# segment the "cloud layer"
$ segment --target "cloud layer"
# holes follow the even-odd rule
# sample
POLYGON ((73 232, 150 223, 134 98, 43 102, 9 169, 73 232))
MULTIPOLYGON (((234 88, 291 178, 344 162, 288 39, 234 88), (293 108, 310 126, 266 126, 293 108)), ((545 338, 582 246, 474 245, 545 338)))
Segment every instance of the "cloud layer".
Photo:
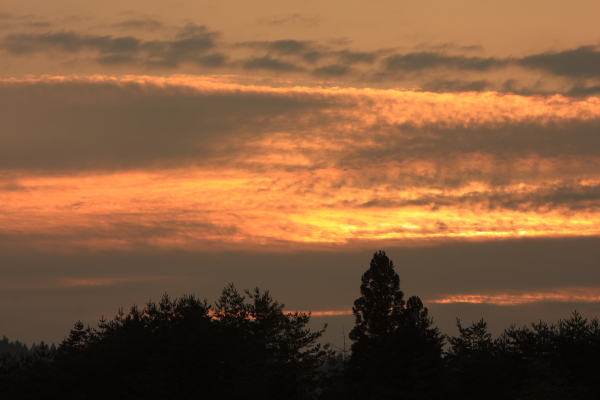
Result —
POLYGON ((68 246, 119 248, 138 246, 224 248, 247 248, 259 245, 268 249, 355 243, 371 246, 372 241, 425 240, 526 236, 599 235, 600 165, 600 101, 595 98, 579 100, 557 95, 548 97, 508 95, 493 92, 442 94, 392 90, 258 86, 234 84, 227 78, 95 76, 10 80, 0 82, 0 106, 4 128, 9 134, 0 137, 0 202, 3 206, 3 243, 54 248, 56 241, 68 246))
MULTIPOLYGON (((222 32, 213 30, 206 26, 189 23, 168 34, 164 23, 156 19, 138 18, 112 24, 108 34, 83 33, 70 29, 41 32, 39 28, 23 31, 14 30, 0 37, 0 49, 7 58, 22 61, 37 55, 45 57, 45 63, 57 63, 56 67, 68 69, 69 64, 95 71, 94 64, 106 71, 159 73, 196 72, 208 73, 273 74, 281 77, 337 80, 342 82, 365 85, 418 87, 426 91, 446 92, 491 90, 524 94, 536 93, 541 94, 560 93, 572 96, 587 96, 600 93, 600 48, 594 44, 571 48, 512 56, 473 55, 473 51, 481 51, 481 46, 463 46, 451 43, 436 45, 423 45, 407 49, 382 48, 365 51, 353 48, 345 44, 314 40, 290 39, 237 42, 226 41, 222 32), (147 32, 139 35, 122 35, 125 29, 128 33, 147 32)), ((280 21, 299 19, 293 15, 280 21)))

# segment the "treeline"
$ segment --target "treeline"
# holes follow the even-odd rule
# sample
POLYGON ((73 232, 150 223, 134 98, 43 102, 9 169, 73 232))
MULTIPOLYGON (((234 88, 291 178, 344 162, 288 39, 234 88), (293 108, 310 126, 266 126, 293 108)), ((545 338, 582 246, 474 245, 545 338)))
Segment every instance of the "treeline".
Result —
POLYGON ((41 344, 33 351, 4 353, 0 369, 0 398, 5 399, 225 399, 448 399, 600 399, 600 326, 597 319, 589 321, 577 314, 554 325, 540 323, 521 328, 510 327, 497 339, 492 339, 483 320, 464 327, 458 322, 458 336, 443 335, 434 325, 420 299, 415 296, 405 299, 399 288, 400 280, 390 259, 381 251, 375 254, 361 281, 361 296, 354 302, 355 326, 350 333, 351 352, 334 351, 317 343, 324 330, 313 332, 306 328, 310 315, 306 313, 284 313, 284 306, 259 289, 241 295, 232 284, 225 288, 214 306, 193 296, 171 299, 166 294, 159 303, 150 302, 140 309, 134 306, 126 314, 122 309, 110 322, 102 318, 97 328, 86 327, 79 321, 57 349, 41 344))
POLYGON ((38 354, 45 353, 55 353, 57 349, 55 344, 49 345, 44 343, 43 341, 39 344, 33 343, 30 349, 26 344, 25 344, 17 340, 12 343, 5 335, 0 342, 0 369, 4 364, 6 362, 10 364, 15 362, 17 360, 24 360, 28 358, 32 359, 36 358, 38 354))
POLYGON ((11 342, 9 340, 5 335, 0 342, 0 355, 7 354, 18 357, 18 356, 25 355, 29 353, 29 349, 27 345, 19 341, 11 342))

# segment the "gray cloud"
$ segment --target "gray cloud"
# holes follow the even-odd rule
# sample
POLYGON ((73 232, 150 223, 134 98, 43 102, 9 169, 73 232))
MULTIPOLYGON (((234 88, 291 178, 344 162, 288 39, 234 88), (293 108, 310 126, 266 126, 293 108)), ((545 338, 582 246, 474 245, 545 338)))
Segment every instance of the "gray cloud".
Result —
POLYGON ((581 97, 585 96, 598 95, 600 92, 600 85, 595 85, 593 86, 576 86, 572 87, 568 93, 569 95, 574 96, 581 97))
POLYGON ((253 58, 244 62, 243 64, 243 68, 248 70, 261 69, 268 70, 286 72, 290 72, 301 71, 304 69, 297 66, 297 65, 267 56, 257 58, 253 58))
MULTIPOLYGON (((92 228, 88 226, 63 226, 59 228, 51 228, 43 232, 27 233, 19 232, 9 233, 0 231, 1 249, 13 247, 25 248, 34 244, 43 249, 55 248, 59 243, 66 245, 69 250, 78 251, 85 249, 91 242, 119 242, 128 243, 128 248, 133 251, 153 248, 156 242, 165 239, 186 241, 192 243, 197 249, 214 250, 227 247, 222 240, 246 233, 234 224, 216 224, 211 221, 212 213, 208 211, 194 214, 196 220, 186 221, 186 211, 178 213, 155 215, 150 213, 146 214, 142 213, 131 214, 127 212, 97 215, 103 222, 101 226, 97 225, 92 228)), ((82 201, 60 207, 56 210, 65 211, 78 210, 86 206, 82 201)), ((248 246, 240 245, 240 249, 248 246)))
MULTIPOLYGON (((597 212, 600 208, 600 186, 581 185, 567 181, 550 185, 546 185, 529 192, 522 192, 506 191, 502 186, 495 190, 474 192, 462 195, 442 194, 421 196, 413 199, 405 200, 396 200, 393 192, 387 198, 383 193, 365 203, 343 204, 346 206, 399 208, 409 206, 425 206, 435 210, 445 207, 453 207, 457 206, 480 210, 491 211, 502 209, 514 211, 543 213, 555 210, 566 211, 576 211, 585 210, 591 212, 597 212)), ((447 225, 442 222, 438 229, 448 229, 447 225)))
POLYGON ((90 48, 104 53, 130 51, 138 51, 140 47, 141 41, 133 37, 125 37, 113 39, 111 36, 93 36, 89 35, 85 36, 77 34, 73 32, 59 32, 61 33, 36 34, 11 34, 6 36, 2 42, 2 46, 10 52, 14 54, 28 54, 45 50, 52 48, 68 52, 76 52, 90 48))
POLYGON ((119 37, 88 35, 81 35, 74 32, 61 32, 41 34, 9 34, 2 39, 0 46, 12 54, 19 55, 51 51, 60 51, 70 53, 76 53, 84 51, 92 51, 100 53, 96 61, 102 64, 137 64, 156 67, 176 67, 185 62, 191 62, 207 66, 216 66, 224 64, 226 57, 220 53, 206 54, 217 46, 215 42, 217 34, 202 26, 188 25, 178 32, 174 40, 166 41, 143 41, 132 36, 119 37))
POLYGON ((283 71, 296 71, 311 70, 314 75, 346 76, 352 73, 350 66, 357 64, 371 65, 375 63, 382 52, 358 52, 347 49, 337 50, 309 41, 279 40, 277 41, 247 42, 237 44, 241 46, 266 51, 267 55, 263 57, 255 57, 243 63, 244 68, 249 69, 258 68, 283 71), (322 65, 313 69, 309 67, 318 63, 322 65), (310 66, 305 65, 307 62, 310 66))
POLYGON ((342 76, 345 75, 349 73, 349 67, 345 65, 337 64, 333 64, 335 65, 331 65, 318 68, 312 72, 316 75, 342 76))
POLYGON ((310 42, 306 41, 288 40, 277 40, 279 41, 266 42, 265 45, 268 49, 282 54, 297 54, 305 51, 309 46, 310 42))
POLYGON ((239 146, 242 152, 252 143, 247 141, 278 129, 294 130, 294 122, 306 115, 311 115, 323 108, 328 108, 328 100, 258 93, 203 93, 184 88, 171 87, 167 90, 133 84, 123 86, 72 82, 32 85, 0 85, 0 105, 5 135, 0 136, 0 168, 89 168, 94 169, 150 166, 156 163, 178 164, 192 161, 202 163, 209 159, 225 155, 239 146))
POLYGON ((130 29, 143 30, 147 31, 152 32, 159 30, 164 27, 164 24, 160 21, 154 19, 148 18, 143 19, 130 19, 113 25, 113 26, 124 29, 130 29))
POLYGON ((469 45, 465 46, 450 42, 450 43, 433 44, 427 43, 423 43, 418 45, 413 48, 423 50, 433 50, 437 51, 454 50, 474 52, 480 52, 484 50, 483 46, 477 45, 469 45))
POLYGON ((495 68, 502 67, 507 65, 507 61, 494 58, 471 57, 448 55, 432 52, 420 52, 418 53, 396 54, 388 57, 384 60, 385 72, 405 71, 410 72, 433 68, 442 68, 462 70, 485 71, 495 68))
POLYGON ((259 19, 258 22, 260 23, 273 25, 296 24, 307 26, 312 26, 316 25, 320 22, 321 18, 317 17, 309 17, 303 14, 299 13, 294 13, 286 15, 282 16, 279 16, 267 19, 259 19))
POLYGON ((519 172, 509 167, 517 161, 537 157, 550 160, 565 169, 565 174, 582 174, 584 170, 569 167, 600 157, 600 118, 582 120, 576 118, 553 122, 532 120, 480 123, 469 127, 450 125, 443 119, 414 124, 410 121, 397 124, 386 122, 374 114, 371 123, 355 120, 355 114, 369 110, 368 102, 354 96, 298 92, 263 92, 259 91, 227 92, 197 91, 189 87, 167 86, 70 80, 65 82, 0 83, 0 109, 5 135, 0 136, 0 168, 5 170, 28 169, 62 170, 85 169, 112 169, 210 163, 216 160, 245 168, 272 168, 247 161, 248 155, 261 156, 282 150, 257 146, 260 141, 285 132, 291 140, 324 141, 332 147, 296 146, 294 152, 312 162, 308 168, 319 168, 326 165, 357 170, 367 168, 376 160, 380 163, 402 163, 408 160, 423 160, 438 166, 414 176, 407 170, 403 176, 405 185, 449 185, 454 181, 459 186, 473 180, 502 185, 531 175, 548 176, 535 171, 519 172), (475 167, 465 171, 459 162, 478 154, 493 156, 497 173, 483 172, 475 167), (370 146, 364 146, 364 134, 369 134, 370 146))
POLYGON ((0 192, 4 191, 7 192, 24 191, 28 191, 31 189, 27 187, 22 185, 21 185, 17 182, 8 182, 4 183, 0 183, 0 192))
POLYGON ((35 22, 27 23, 27 26, 35 28, 45 28, 53 26, 53 23, 46 21, 37 21, 39 22, 35 22))
POLYGON ((342 50, 335 53, 341 62, 345 64, 352 64, 361 63, 372 64, 376 60, 378 56, 378 52, 359 52, 347 50, 342 50))
POLYGON ((313 42, 308 41, 288 40, 277 40, 275 41, 262 41, 242 42, 237 44, 237 46, 261 49, 278 54, 289 55, 297 55, 305 53, 307 51, 314 49, 313 42))
MULTIPOLYGON (((600 52, 596 46, 586 46, 559 52, 548 52, 520 57, 485 57, 465 55, 482 49, 477 46, 462 46, 452 43, 416 46, 426 50, 400 53, 389 49, 364 52, 348 48, 346 43, 326 44, 316 41, 298 40, 252 41, 236 43, 227 43, 219 40, 219 33, 202 26, 187 24, 173 38, 165 40, 144 40, 134 36, 86 35, 71 31, 40 33, 11 33, 0 39, 0 47, 13 56, 40 53, 64 54, 95 53, 94 60, 100 64, 110 66, 138 66, 144 68, 179 68, 185 63, 207 68, 226 67, 228 72, 232 69, 254 70, 258 69, 292 73, 303 72, 317 76, 346 77, 374 82, 390 80, 404 82, 408 79, 415 86, 436 92, 497 90, 526 94, 549 94, 539 80, 533 84, 531 78, 519 86, 514 78, 509 78, 504 85, 493 81, 494 71, 505 70, 523 74, 523 69, 533 72, 542 71, 549 75, 579 79, 570 89, 560 85, 563 93, 575 96, 595 95, 597 82, 587 80, 600 78, 600 52), (461 72, 489 74, 472 80, 454 75, 461 72), (239 56, 240 51, 247 53, 239 56)), ((122 29, 160 30, 164 25, 156 19, 131 19, 114 25, 122 29)), ((48 22, 37 22, 38 28, 45 26, 48 22)))
POLYGON ((600 129, 600 120, 595 119, 588 121, 566 121, 559 124, 553 124, 541 125, 534 121, 515 123, 508 122, 499 126, 485 126, 469 128, 454 127, 446 128, 442 126, 418 127, 407 124, 402 124, 395 127, 383 127, 403 133, 387 140, 387 148, 374 150, 379 156, 391 155, 401 151, 401 157, 415 151, 440 156, 444 152, 457 152, 462 153, 483 152, 500 156, 513 155, 519 157, 525 157, 529 154, 537 154, 547 157, 575 155, 586 155, 596 157, 600 155, 600 136, 594 133, 600 129))
POLYGON ((559 52, 548 52, 540 54, 523 57, 516 62, 526 67, 545 70, 553 74, 579 78, 600 77, 600 52, 596 46, 583 46, 576 49, 559 52))

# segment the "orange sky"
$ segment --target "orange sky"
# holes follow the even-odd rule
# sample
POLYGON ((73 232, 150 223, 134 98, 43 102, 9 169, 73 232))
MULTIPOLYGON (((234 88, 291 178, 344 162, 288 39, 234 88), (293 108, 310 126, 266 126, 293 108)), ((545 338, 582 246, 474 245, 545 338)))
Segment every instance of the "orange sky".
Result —
MULTIPOLYGON (((6 145, 6 163, 12 165, 0 196, 4 212, 2 231, 26 247, 57 247, 124 248, 147 244, 158 247, 239 249, 260 245, 264 250, 306 248, 306 244, 361 242, 368 249, 377 240, 428 240, 461 237, 472 238, 599 235, 600 227, 596 198, 600 185, 600 157, 579 147, 564 155, 562 144, 585 134, 600 121, 600 101, 596 98, 572 99, 558 95, 550 97, 507 95, 494 92, 442 94, 392 90, 250 86, 186 76, 170 78, 97 76, 3 81, 5 89, 22 92, 22 98, 6 106, 18 109, 31 102, 41 116, 52 103, 62 104, 85 89, 96 93, 78 106, 79 112, 100 120, 110 115, 124 126, 133 126, 144 113, 143 108, 125 116, 117 110, 134 107, 139 97, 158 98, 169 96, 172 101, 219 98, 230 99, 212 110, 224 119, 214 121, 204 118, 215 132, 204 138, 195 107, 178 111, 179 132, 170 133, 171 148, 163 154, 161 141, 142 144, 149 148, 136 165, 118 167, 131 160, 128 150, 115 155, 112 146, 122 146, 124 132, 108 138, 101 129, 89 134, 89 142, 104 141, 99 147, 82 142, 76 148, 38 166, 39 157, 13 157, 6 145), (271 113, 270 101, 284 98, 290 106, 267 121, 232 121, 237 101, 252 101, 257 110, 271 113), (560 131, 562 125, 582 132, 560 131), (227 135, 226 142, 219 140, 220 135, 227 135), (95 107, 103 110, 94 117, 95 107)), ((69 115, 69 110, 62 116, 65 127, 50 146, 67 147, 85 130, 87 121, 69 115)), ((38 140, 48 141, 43 126, 57 115, 53 113, 21 131, 21 138, 7 138, 23 151, 38 140)), ((17 110, 15 117, 7 116, 5 124, 17 127, 23 124, 17 110)), ((131 136, 144 141, 144 127, 131 136)), ((135 141, 129 151, 137 151, 135 141)))
MULTIPOLYGON (((228 282, 280 286, 291 309, 314 309, 318 318, 346 313, 357 294, 358 280, 375 249, 412 261, 401 270, 403 285, 412 285, 432 307, 524 307, 554 303, 583 304, 596 313, 600 283, 595 267, 600 235, 600 55, 597 1, 496 3, 478 1, 401 3, 381 0, 367 6, 365 2, 248 2, 185 1, 167 5, 161 2, 6 2, 0 10, 0 267, 6 278, 0 309, 15 309, 0 316, 0 334, 20 335, 36 323, 23 320, 36 298, 48 308, 34 320, 50 319, 67 303, 87 304, 91 309, 71 309, 68 320, 156 297, 169 288, 174 296, 205 289, 211 296, 228 282), (336 297, 315 288, 309 300, 298 290, 342 276, 336 297), (253 266, 237 269, 223 264, 251 258, 253 266), (18 288, 30 294, 32 300, 15 300, 11 294, 18 288), (286 270, 278 257, 293 257, 298 265, 286 270), (146 257, 162 262, 148 269, 146 257)), ((67 325, 59 323, 53 335, 67 325)))

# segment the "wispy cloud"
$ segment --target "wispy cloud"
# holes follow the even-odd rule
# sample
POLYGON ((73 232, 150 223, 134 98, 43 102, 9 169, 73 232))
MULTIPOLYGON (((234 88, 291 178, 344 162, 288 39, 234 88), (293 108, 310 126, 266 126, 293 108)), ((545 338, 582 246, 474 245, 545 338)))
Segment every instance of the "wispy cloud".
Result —
POLYGON ((560 288, 552 290, 542 291, 510 292, 487 294, 476 294, 450 295, 429 301, 433 303, 445 304, 452 303, 464 303, 487 304, 506 306, 513 306, 532 303, 545 302, 600 302, 600 288, 593 287, 587 288, 560 288))
POLYGON ((565 50, 558 52, 549 52, 527 56, 517 60, 516 62, 528 68, 535 68, 547 71, 556 75, 561 75, 578 78, 600 77, 600 49, 596 46, 583 46, 576 49, 565 50))
POLYGON ((149 18, 145 18, 141 19, 129 19, 125 21, 118 23, 113 24, 113 26, 123 29, 142 30, 154 32, 163 28, 164 26, 163 22, 155 19, 149 18))
POLYGON ((313 26, 317 25, 323 18, 312 16, 308 16, 301 13, 293 13, 284 15, 274 16, 270 18, 262 18, 258 20, 258 23, 278 26, 279 25, 292 25, 313 26))
POLYGON ((52 32, 41 34, 24 33, 20 34, 9 34, 0 41, 0 46, 13 55, 23 55, 42 52, 58 52, 71 53, 92 52, 97 54, 95 59, 98 63, 110 65, 129 64, 136 64, 151 67, 176 67, 183 62, 189 62, 207 66, 215 66, 222 65, 226 58, 223 54, 213 51, 216 45, 215 41, 218 34, 204 27, 190 24, 181 29, 173 40, 162 40, 146 41, 132 36, 116 37, 109 35, 102 36, 96 35, 85 35, 70 31, 52 32))
POLYGON ((59 278, 55 280, 55 286, 70 288, 79 287, 109 286, 131 283, 150 282, 162 282, 176 279, 171 276, 166 277, 164 276, 159 277, 151 276, 137 276, 135 277, 118 277, 96 278, 59 278))
MULTIPOLYGON (((180 28, 174 36, 166 36, 162 39, 149 40, 141 36, 97 35, 68 30, 52 30, 41 34, 39 28, 51 27, 47 21, 37 21, 36 29, 23 32, 13 32, 0 38, 0 49, 5 51, 7 57, 20 57, 39 53, 51 56, 53 60, 75 62, 79 60, 91 60, 105 68, 178 71, 184 68, 195 68, 194 71, 208 71, 248 73, 255 71, 270 71, 285 75, 337 79, 388 86, 394 82, 431 91, 480 91, 489 90, 524 93, 560 93, 578 96, 596 94, 600 72, 597 66, 600 61, 600 49, 595 45, 516 56, 473 55, 474 51, 482 51, 476 45, 464 46, 454 43, 424 44, 410 50, 383 48, 367 51, 351 48, 347 45, 315 40, 286 39, 238 42, 226 42, 221 33, 204 26, 189 24, 180 28)), ((112 26, 121 30, 137 30, 156 32, 163 30, 164 24, 159 19, 140 18, 123 21, 112 26)), ((298 13, 270 22, 277 23, 308 21, 298 13)), ((8 14, 4 20, 11 21, 8 14)))
POLYGON ((150 276, 146 275, 128 276, 96 277, 54 277, 40 275, 42 276, 28 276, 27 278, 15 279, 6 279, 0 284, 0 288, 5 291, 16 290, 66 289, 73 288, 99 287, 150 283, 155 282, 167 282, 180 280, 184 278, 173 276, 150 276))

